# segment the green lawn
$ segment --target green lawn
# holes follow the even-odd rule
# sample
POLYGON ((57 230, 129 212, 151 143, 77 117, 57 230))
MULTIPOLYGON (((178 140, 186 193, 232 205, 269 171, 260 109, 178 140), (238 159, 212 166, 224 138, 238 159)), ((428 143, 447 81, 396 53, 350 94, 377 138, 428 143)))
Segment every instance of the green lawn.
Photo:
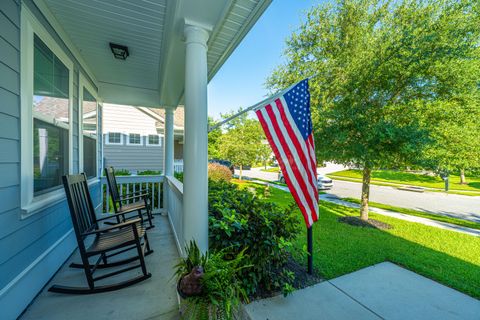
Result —
POLYGON ((276 173, 280 172, 280 168, 278 167, 271 167, 273 168, 261 169, 261 171, 268 172, 272 172, 276 173))
MULTIPOLYGON (((357 210, 321 201, 320 206, 320 219, 313 227, 314 247, 314 265, 322 277, 329 279, 334 278, 383 261, 390 261, 406 268, 477 298, 480 298, 480 238, 392 218, 371 213, 370 217, 390 224, 394 228, 390 230, 383 230, 355 227, 338 222, 339 217, 350 215, 354 216, 358 215, 357 210)), ((294 245, 293 255, 301 263, 305 262, 306 231, 303 227, 294 245)), ((293 199, 289 193, 270 187, 270 197, 265 201, 271 201, 283 206, 289 204, 293 199)), ((265 186, 247 182, 241 182, 242 187, 248 187, 256 189, 258 193, 263 194, 265 186)), ((299 219, 303 220, 299 212, 299 219)))
MULTIPOLYGON (((480 224, 475 222, 446 216, 437 215, 421 211, 410 209, 392 206, 375 202, 370 201, 368 206, 387 210, 425 218, 433 220, 449 223, 465 227, 476 229, 480 229, 480 224)), ((350 202, 359 204, 361 200, 352 198, 343 198, 341 199, 350 202)))
MULTIPOLYGON (((419 174, 388 170, 378 170, 372 172, 372 183, 376 183, 381 184, 382 182, 406 185, 410 185, 443 190, 444 188, 444 182, 440 177, 436 176, 435 177, 419 174)), ((480 193, 480 177, 467 177, 468 185, 463 185, 459 183, 461 177, 454 175, 450 175, 450 190, 468 191, 472 191, 480 193)), ((362 180, 362 174, 361 170, 344 170, 329 174, 327 175, 333 178, 344 178, 356 180, 362 180)))

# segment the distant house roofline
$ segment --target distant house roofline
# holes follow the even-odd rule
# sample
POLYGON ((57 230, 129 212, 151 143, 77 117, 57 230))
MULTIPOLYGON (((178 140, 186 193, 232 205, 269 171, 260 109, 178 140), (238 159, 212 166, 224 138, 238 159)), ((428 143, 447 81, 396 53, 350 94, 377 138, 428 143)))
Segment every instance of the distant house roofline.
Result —
MULTIPOLYGON (((163 109, 152 108, 142 107, 137 108, 148 115, 157 120, 156 125, 157 128, 163 128, 165 121, 165 110, 163 109)), ((184 105, 179 105, 174 112, 174 130, 179 131, 184 131, 184 105)))

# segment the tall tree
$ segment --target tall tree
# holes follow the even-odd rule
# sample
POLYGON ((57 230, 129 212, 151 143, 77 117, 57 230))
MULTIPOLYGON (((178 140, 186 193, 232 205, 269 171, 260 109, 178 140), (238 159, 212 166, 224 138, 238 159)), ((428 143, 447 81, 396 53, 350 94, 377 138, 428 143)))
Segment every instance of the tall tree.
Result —
POLYGON ((460 174, 460 183, 466 185, 465 170, 480 169, 480 127, 479 123, 480 115, 480 47, 478 47, 474 59, 466 60, 462 59, 450 64, 437 66, 439 76, 437 79, 436 100, 425 102, 424 125, 428 127, 434 142, 425 152, 422 159, 426 166, 441 172, 455 172, 460 174))
POLYGON ((363 220, 368 219, 368 206, 371 171, 380 168, 401 168, 416 160, 420 152, 431 143, 428 128, 421 125, 423 112, 418 101, 436 100, 437 81, 441 69, 438 65, 450 65, 456 61, 473 59, 479 35, 479 15, 478 0, 401 0, 397 1, 379 0, 338 0, 332 4, 326 4, 313 8, 307 15, 305 23, 288 39, 285 54, 287 62, 276 69, 267 81, 267 87, 277 91, 306 77, 315 75, 310 82, 312 109, 317 155, 319 161, 334 161, 348 165, 353 164, 363 169, 363 179, 360 215, 363 220))
MULTIPOLYGON (((258 152, 263 146, 261 141, 265 138, 259 122, 255 119, 248 118, 246 113, 234 119, 225 125, 226 129, 218 141, 218 149, 221 157, 227 159, 240 168, 240 179, 242 179, 243 170, 243 166, 247 165, 251 165, 258 160, 258 152)), ((222 115, 225 119, 233 114, 222 115)))
MULTIPOLYGON (((222 132, 220 128, 216 128, 208 133, 208 157, 209 159, 213 159, 220 158, 219 143, 220 137, 222 136, 222 132)), ((216 124, 216 121, 212 120, 214 119, 210 117, 208 119, 209 128, 216 124)))

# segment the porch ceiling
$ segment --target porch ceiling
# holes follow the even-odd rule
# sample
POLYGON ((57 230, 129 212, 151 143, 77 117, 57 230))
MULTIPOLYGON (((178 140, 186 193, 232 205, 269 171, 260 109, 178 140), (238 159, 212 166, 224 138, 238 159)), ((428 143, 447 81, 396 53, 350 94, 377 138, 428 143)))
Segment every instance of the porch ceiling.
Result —
POLYGON ((186 21, 204 26, 211 31, 208 46, 208 78, 211 79, 271 2, 271 0, 229 0, 225 1, 211 0, 61 0, 34 0, 41 9, 48 10, 58 29, 67 36, 85 63, 88 70, 99 89, 100 96, 105 102, 153 107, 166 106, 175 106, 181 103, 184 89, 185 57, 183 30, 186 21), (128 46, 130 55, 125 61, 114 59, 109 47, 109 41, 128 46))

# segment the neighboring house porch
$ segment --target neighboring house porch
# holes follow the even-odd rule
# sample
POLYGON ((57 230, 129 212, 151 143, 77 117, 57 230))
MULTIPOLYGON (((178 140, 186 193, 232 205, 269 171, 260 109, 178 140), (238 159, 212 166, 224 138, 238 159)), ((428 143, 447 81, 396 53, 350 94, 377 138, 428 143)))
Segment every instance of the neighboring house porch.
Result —
MULTIPOLYGON (((128 170, 133 174, 144 171, 157 171, 164 172, 165 122, 165 113, 163 109, 159 109, 109 104, 105 103, 103 106, 103 139, 104 145, 103 160, 105 166, 112 166, 118 169, 128 170)), ((178 106, 174 111, 174 159, 183 160, 184 118, 184 106, 178 106)))

